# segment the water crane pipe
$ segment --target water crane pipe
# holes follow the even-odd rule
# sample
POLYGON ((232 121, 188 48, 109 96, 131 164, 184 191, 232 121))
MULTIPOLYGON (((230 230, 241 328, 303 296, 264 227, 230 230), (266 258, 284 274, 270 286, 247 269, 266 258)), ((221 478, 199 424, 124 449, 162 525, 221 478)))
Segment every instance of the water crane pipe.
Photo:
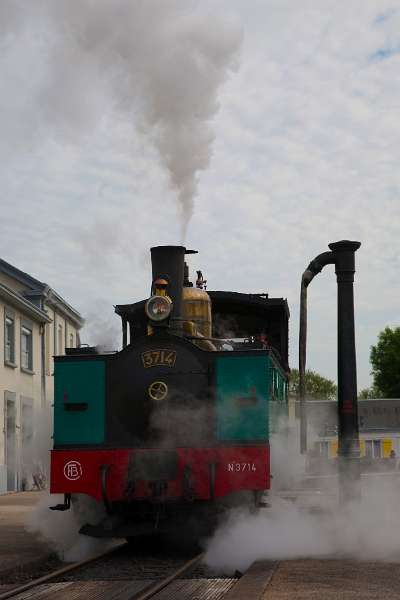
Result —
POLYGON ((329 251, 317 256, 308 266, 302 275, 300 299, 300 318, 299 341, 299 388, 300 410, 300 452, 303 454, 307 452, 307 426, 305 377, 306 363, 307 327, 307 287, 315 276, 328 264, 334 264, 335 260, 333 252, 329 251))
POLYGON ((316 274, 320 272, 326 264, 335 264, 335 272, 337 277, 338 291, 337 311, 338 343, 338 445, 340 491, 342 501, 358 497, 360 492, 358 408, 357 403, 357 386, 354 319, 354 303, 353 288, 355 268, 355 253, 361 244, 355 241, 344 240, 329 244, 330 252, 325 252, 317 256, 308 266, 303 274, 301 284, 300 307, 299 360, 299 387, 301 420, 300 431, 301 453, 307 452, 307 444, 306 395, 305 382, 307 328, 307 288, 316 274))

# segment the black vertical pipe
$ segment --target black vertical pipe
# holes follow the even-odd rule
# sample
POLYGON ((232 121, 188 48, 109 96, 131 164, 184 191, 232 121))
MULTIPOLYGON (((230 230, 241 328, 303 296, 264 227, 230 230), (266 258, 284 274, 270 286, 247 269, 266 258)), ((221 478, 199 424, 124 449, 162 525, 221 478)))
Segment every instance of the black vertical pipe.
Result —
POLYGON ((344 240, 328 245, 335 254, 335 269, 338 287, 338 451, 341 500, 347 500, 358 497, 360 493, 359 480, 360 482, 359 461, 360 456, 357 394, 356 358, 354 316, 354 301, 353 288, 355 268, 355 253, 361 245, 359 242, 344 240))
POLYGON ((360 455, 359 440, 355 339, 353 286, 355 269, 355 253, 362 244, 355 241, 342 240, 328 245, 331 251, 319 255, 309 264, 302 277, 301 290, 299 347, 300 401, 302 407, 301 440, 301 452, 306 451, 306 435, 307 429, 305 405, 305 371, 307 316, 307 288, 314 277, 327 264, 335 264, 338 288, 337 311, 338 343, 338 452, 339 474, 339 489, 340 499, 345 502, 360 497, 360 468, 359 459, 360 455))
POLYGON ((179 330, 180 326, 181 311, 183 287, 184 283, 184 258, 187 251, 185 247, 181 246, 159 246, 151 248, 152 274, 153 281, 159 278, 165 278, 168 282, 167 292, 173 303, 170 322, 171 322, 171 328, 179 330))
POLYGON ((307 404, 305 380, 306 364, 307 325, 307 284, 303 275, 302 280, 300 298, 299 340, 299 392, 300 418, 300 453, 304 455, 307 451, 308 442, 307 413, 307 404))
POLYGON ((300 413, 300 452, 303 454, 307 452, 307 405, 305 379, 306 365, 307 326, 307 290, 308 286, 316 275, 328 264, 333 264, 335 261, 335 254, 331 251, 325 252, 317 256, 308 266, 302 277, 301 283, 300 304, 300 319, 299 342, 299 391, 300 413))
POLYGON ((359 434, 358 421, 357 392, 356 359, 354 317, 354 303, 353 288, 355 268, 355 251, 361 246, 359 242, 341 241, 328 245, 335 254, 335 269, 338 287, 338 396, 339 426, 339 452, 341 456, 352 456, 359 453, 359 447, 358 438, 359 434))

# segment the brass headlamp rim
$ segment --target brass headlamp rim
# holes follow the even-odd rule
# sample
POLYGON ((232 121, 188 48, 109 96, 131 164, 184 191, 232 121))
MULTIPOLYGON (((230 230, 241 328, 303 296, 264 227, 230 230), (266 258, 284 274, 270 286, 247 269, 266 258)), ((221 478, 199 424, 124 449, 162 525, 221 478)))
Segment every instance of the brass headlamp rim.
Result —
POLYGON ((150 321, 156 322, 160 322, 165 320, 170 317, 172 310, 173 303, 169 296, 165 295, 160 295, 154 294, 146 301, 145 306, 145 312, 150 321), (164 303, 168 307, 165 313, 160 313, 155 319, 155 315, 150 310, 150 303, 156 299, 164 303))

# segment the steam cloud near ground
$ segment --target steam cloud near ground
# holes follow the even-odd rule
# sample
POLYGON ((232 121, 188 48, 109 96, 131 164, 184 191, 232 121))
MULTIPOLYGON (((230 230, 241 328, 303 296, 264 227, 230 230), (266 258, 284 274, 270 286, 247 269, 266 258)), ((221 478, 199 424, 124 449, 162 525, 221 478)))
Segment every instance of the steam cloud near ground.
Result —
MULTIPOLYGON (((27 530, 39 536, 56 552, 61 559, 67 562, 82 560, 102 551, 112 544, 112 541, 95 539, 79 534, 79 529, 85 523, 96 524, 106 515, 102 504, 87 496, 79 495, 74 498, 73 509, 66 511, 51 511, 48 507, 63 503, 63 495, 50 495, 47 490, 42 496, 30 515, 26 526, 27 530)), ((48 488, 50 480, 50 451, 52 444, 53 419, 50 407, 46 407, 37 412, 34 417, 34 438, 30 453, 24 455, 23 470, 27 486, 32 487, 35 477, 37 482, 48 488)))
MULTIPOLYGON (((395 473, 381 473, 362 478, 362 502, 352 502, 345 506, 339 506, 336 492, 316 494, 308 493, 299 494, 299 500, 295 503, 275 493, 271 495, 271 508, 262 509, 257 515, 245 510, 235 510, 230 513, 207 544, 206 563, 218 572, 232 572, 237 569, 243 571, 255 560, 270 559, 284 559, 312 557, 346 557, 364 560, 400 561, 400 513, 399 509, 400 477, 395 473), (324 509, 310 511, 310 506, 324 509)), ((291 486, 295 489, 303 470, 297 444, 287 450, 287 432, 282 432, 271 439, 271 451, 274 462, 272 466, 273 479, 272 484, 275 491, 291 486)), ((290 439, 296 439, 291 431, 290 439)))
POLYGON ((72 508, 68 511, 50 511, 49 507, 59 503, 63 503, 63 495, 52 495, 45 493, 32 512, 26 526, 29 531, 40 536, 57 553, 60 559, 66 562, 73 562, 83 560, 104 551, 113 544, 113 540, 92 538, 78 533, 80 528, 84 524, 97 524, 106 515, 102 504, 87 496, 81 495, 75 497, 72 508))
MULTIPOLYGON (((368 560, 373 559, 395 561, 400 560, 400 513, 397 500, 400 496, 400 477, 395 473, 380 473, 363 478, 362 503, 353 502, 344 507, 338 506, 335 490, 330 489, 328 493, 299 493, 299 500, 295 503, 277 494, 278 490, 297 490, 304 474, 304 459, 299 455, 297 430, 281 431, 271 438, 271 452, 274 494, 271 494, 271 508, 262 509, 258 514, 252 514, 246 509, 235 509, 230 512, 207 544, 206 563, 218 572, 232 572, 237 569, 244 571, 253 561, 261 559, 287 559, 301 557, 349 557, 368 560), (310 505, 324 510, 310 512, 310 505)), ((88 497, 80 496, 73 509, 65 512, 50 511, 48 507, 63 501, 63 497, 45 494, 34 510, 27 528, 43 537, 64 561, 82 560, 105 549, 114 542, 94 539, 79 534, 79 527, 85 523, 98 523, 105 515, 101 504, 88 497)), ((44 465, 47 459, 51 433, 43 425, 39 447, 43 450, 35 455, 35 462, 44 465)), ((183 412, 181 417, 186 423, 190 415, 183 412)), ((160 427, 164 422, 156 420, 156 424, 160 427)))
POLYGON ((0 43, 2 50, 0 66, 6 77, 3 94, 0 100, 2 139, 6 153, 13 147, 21 148, 41 137, 55 136, 70 141, 96 128, 104 117, 110 114, 127 119, 151 138, 169 175, 181 209, 183 239, 190 219, 197 190, 197 174, 208 167, 214 135, 211 122, 218 109, 218 92, 231 70, 235 68, 242 37, 241 29, 226 16, 222 17, 193 0, 81 0, 75 3, 68 0, 37 0, 32 3, 19 0, 3 0, 0 7, 0 43), (20 48, 27 48, 31 51, 24 54, 20 48))

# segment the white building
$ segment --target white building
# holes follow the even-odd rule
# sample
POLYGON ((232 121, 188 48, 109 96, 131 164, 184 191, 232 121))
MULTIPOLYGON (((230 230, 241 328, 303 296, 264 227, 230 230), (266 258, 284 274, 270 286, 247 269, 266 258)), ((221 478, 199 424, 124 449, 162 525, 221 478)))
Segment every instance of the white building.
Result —
POLYGON ((79 346, 79 331, 83 324, 83 320, 79 313, 57 294, 52 288, 0 259, 0 424, 4 424, 0 429, 0 492, 31 488, 35 478, 40 478, 42 469, 41 460, 47 461, 51 408, 53 401, 53 355, 65 354, 65 348, 79 346))

